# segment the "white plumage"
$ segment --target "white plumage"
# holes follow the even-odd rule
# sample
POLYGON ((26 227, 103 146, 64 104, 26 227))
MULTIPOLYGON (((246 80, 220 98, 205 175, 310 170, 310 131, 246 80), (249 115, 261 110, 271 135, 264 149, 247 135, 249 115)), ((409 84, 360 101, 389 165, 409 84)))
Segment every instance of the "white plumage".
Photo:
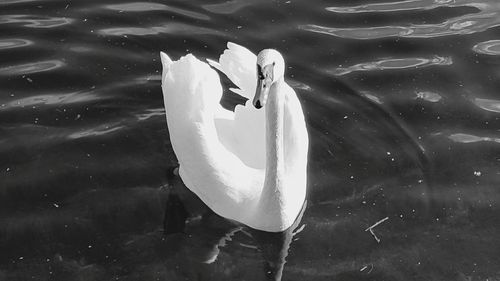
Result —
POLYGON ((222 89, 218 73, 206 63, 200 61, 190 53, 176 61, 172 61, 165 53, 161 53, 163 67, 162 84, 167 120, 171 143, 180 165, 179 173, 185 185, 216 213, 226 218, 234 220, 260 230, 277 232, 284 230, 292 225, 300 210, 305 199, 308 139, 303 113, 295 92, 282 79, 274 83, 270 93, 268 105, 258 111, 251 103, 257 84, 257 57, 247 49, 233 43, 228 43, 228 47, 220 57, 219 62, 209 61, 211 65, 224 73, 240 89, 231 89, 235 92, 249 99, 245 106, 237 105, 234 113, 223 108, 220 104, 222 89))

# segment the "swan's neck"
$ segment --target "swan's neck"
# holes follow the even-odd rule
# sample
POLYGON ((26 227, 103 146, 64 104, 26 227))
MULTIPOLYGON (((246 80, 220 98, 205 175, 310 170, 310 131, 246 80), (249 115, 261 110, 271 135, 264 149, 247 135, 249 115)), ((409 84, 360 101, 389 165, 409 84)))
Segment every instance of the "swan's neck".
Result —
MULTIPOLYGON (((283 79, 281 79, 272 84, 265 109, 266 121, 266 168, 263 195, 268 204, 284 204, 283 184, 285 176, 284 143, 284 120, 285 100, 284 83, 283 79)), ((274 207, 279 209, 283 206, 274 206, 274 207)), ((272 206, 266 206, 272 208, 272 206)))

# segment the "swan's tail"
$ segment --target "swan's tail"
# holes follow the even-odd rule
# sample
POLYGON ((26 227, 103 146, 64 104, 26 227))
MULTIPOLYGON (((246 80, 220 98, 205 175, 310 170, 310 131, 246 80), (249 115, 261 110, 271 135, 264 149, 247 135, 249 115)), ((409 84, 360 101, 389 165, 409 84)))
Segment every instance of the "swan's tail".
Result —
POLYGON ((163 68, 162 77, 161 81, 162 81, 163 84, 163 80, 164 82, 165 77, 168 72, 170 68, 170 66, 173 62, 167 54, 163 52, 160 52, 160 56, 163 68))

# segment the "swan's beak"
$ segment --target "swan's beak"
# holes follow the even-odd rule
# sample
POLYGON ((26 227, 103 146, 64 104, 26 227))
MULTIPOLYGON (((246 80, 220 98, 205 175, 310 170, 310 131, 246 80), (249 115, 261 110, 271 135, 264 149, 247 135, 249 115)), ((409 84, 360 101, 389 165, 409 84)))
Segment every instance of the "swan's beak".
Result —
POLYGON ((271 64, 261 68, 258 64, 258 78, 255 96, 254 95, 253 103, 254 107, 258 109, 262 108, 266 104, 268 96, 273 80, 273 66, 275 66, 271 64))

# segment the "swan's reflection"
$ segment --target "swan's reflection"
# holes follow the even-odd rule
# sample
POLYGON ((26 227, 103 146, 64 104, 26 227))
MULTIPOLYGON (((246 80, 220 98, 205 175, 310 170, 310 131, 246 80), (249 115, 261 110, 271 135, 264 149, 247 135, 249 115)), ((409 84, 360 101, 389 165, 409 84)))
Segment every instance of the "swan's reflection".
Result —
POLYGON ((240 243, 244 247, 258 250, 261 254, 263 264, 265 280, 281 280, 286 259, 294 235, 301 231, 304 226, 299 227, 307 202, 305 202, 294 224, 285 231, 276 233, 257 230, 223 218, 213 212, 193 193, 182 183, 175 167, 167 172, 169 183, 164 219, 164 232, 166 236, 184 235, 189 249, 183 253, 190 262, 189 268, 205 268, 204 264, 210 264, 216 261, 222 248, 238 233, 251 243, 240 243))

